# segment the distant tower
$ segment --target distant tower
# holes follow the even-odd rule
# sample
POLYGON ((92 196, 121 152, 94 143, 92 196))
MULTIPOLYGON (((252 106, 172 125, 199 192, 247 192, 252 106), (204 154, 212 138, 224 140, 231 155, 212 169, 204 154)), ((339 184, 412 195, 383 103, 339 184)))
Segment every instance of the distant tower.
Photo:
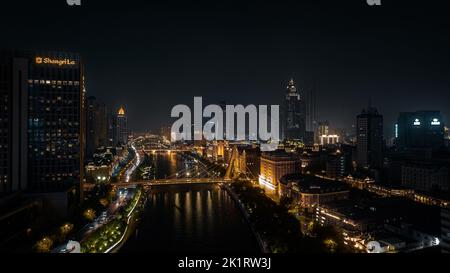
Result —
POLYGON ((118 143, 116 144, 126 144, 128 141, 128 129, 127 116, 123 107, 120 107, 117 114, 116 121, 116 135, 118 143))
POLYGON ((376 169, 382 167, 383 155, 383 116, 379 114, 376 108, 371 107, 369 102, 368 109, 363 110, 361 114, 357 116, 357 162, 359 167, 368 168, 374 168, 376 169))
POLYGON ((283 139, 291 139, 302 140, 304 139, 306 127, 305 122, 305 105, 304 98, 302 98, 296 87, 293 79, 291 79, 287 87, 287 92, 285 96, 283 104, 283 108, 282 129, 283 139))

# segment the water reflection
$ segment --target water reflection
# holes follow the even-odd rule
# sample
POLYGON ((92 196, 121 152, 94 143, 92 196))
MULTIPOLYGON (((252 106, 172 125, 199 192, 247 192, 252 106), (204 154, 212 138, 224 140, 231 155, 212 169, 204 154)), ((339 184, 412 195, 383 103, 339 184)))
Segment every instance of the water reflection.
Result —
MULTIPOLYGON (((202 185, 184 185, 152 187, 139 229, 137 235, 131 237, 122 249, 121 252, 180 252, 215 253, 226 252, 237 253, 241 252, 250 253, 260 252, 257 244, 248 226, 234 202, 225 191, 216 185, 206 184, 202 185)), ((185 164, 193 164, 174 154, 153 154, 157 178, 169 176, 185 168, 185 164)))

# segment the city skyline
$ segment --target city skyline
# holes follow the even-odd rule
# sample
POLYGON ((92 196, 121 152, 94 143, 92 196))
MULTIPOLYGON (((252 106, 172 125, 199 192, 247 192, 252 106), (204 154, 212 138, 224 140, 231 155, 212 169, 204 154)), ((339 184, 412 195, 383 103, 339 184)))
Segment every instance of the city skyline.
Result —
POLYGON ((298 3, 287 1, 276 5, 252 2, 235 5, 227 2, 187 4, 142 3, 125 6, 87 2, 78 7, 68 7, 64 1, 27 3, 31 7, 24 12, 16 2, 4 4, 10 12, 1 18, 2 25, 13 18, 17 18, 15 28, 4 28, 7 39, 2 46, 8 48, 62 50, 80 52, 86 64, 86 84, 88 93, 111 106, 114 110, 122 105, 126 107, 130 121, 129 128, 134 131, 158 130, 163 125, 170 124, 170 110, 174 105, 190 103, 193 97, 200 95, 210 104, 225 100, 230 104, 280 104, 286 85, 290 78, 295 78, 301 93, 314 84, 317 95, 317 121, 330 121, 332 126, 349 130, 356 124, 355 116, 366 106, 369 99, 384 117, 384 130, 386 139, 394 135, 394 125, 399 113, 430 109, 441 111, 445 122, 450 111, 447 104, 449 85, 448 48, 450 44, 448 36, 429 34, 430 28, 439 33, 449 25, 439 8, 421 4, 415 1, 398 1, 377 7, 368 6, 363 0, 339 3, 298 3), (52 17, 41 14, 65 14, 60 24, 52 25, 52 17), (149 110, 145 104, 157 96, 159 103, 149 110), (36 20, 40 20, 40 24, 32 24, 36 20), (28 35, 17 35, 25 31, 28 35))
MULTIPOLYGON (((441 5, 402 0, 394 2, 359 0, 326 2, 289 0, 270 3, 259 1, 160 2, 131 0, 119 3, 57 0, 26 3, 20 0, 4 3, 6 13, 0 17, 3 38, 0 49, 0 253, 106 254, 111 253, 186 253, 186 257, 163 265, 179 269, 256 268, 270 270, 280 264, 276 254, 450 253, 450 34, 450 17, 441 5), (197 259, 188 255, 199 254, 233 254, 229 260, 197 259)), ((143 261, 152 265, 165 262, 157 258, 143 261)))

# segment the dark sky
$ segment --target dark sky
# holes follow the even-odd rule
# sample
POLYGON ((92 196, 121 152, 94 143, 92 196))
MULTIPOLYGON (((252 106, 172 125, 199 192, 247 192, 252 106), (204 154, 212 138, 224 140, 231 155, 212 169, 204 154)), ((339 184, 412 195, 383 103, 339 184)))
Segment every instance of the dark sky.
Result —
POLYGON ((444 5, 445 1, 382 0, 382 7, 367 6, 366 0, 304 1, 233 1, 229 0, 191 1, 116 1, 82 0, 82 7, 68 7, 65 0, 41 1, 14 0, 1 2, 0 10, 1 48, 44 49, 80 52, 85 59, 88 93, 114 107, 123 104, 128 111, 131 128, 139 131, 158 128, 163 122, 169 122, 171 108, 178 103, 191 104, 195 95, 202 95, 207 104, 225 100, 230 104, 278 104, 283 96, 288 79, 294 77, 301 87, 316 83, 319 120, 329 120, 335 127, 350 128, 355 122, 355 117, 368 103, 369 97, 385 118, 386 136, 391 136, 394 121, 399 111, 428 110, 441 110, 447 119, 450 112, 450 9, 444 5))

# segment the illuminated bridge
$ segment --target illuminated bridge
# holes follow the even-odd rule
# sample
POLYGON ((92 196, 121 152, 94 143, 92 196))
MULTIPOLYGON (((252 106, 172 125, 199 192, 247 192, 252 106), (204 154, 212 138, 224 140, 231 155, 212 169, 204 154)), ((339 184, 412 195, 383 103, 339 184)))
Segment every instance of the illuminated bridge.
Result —
MULTIPOLYGON (((156 147, 154 148, 146 148, 142 150, 146 153, 179 153, 184 154, 192 158, 196 164, 165 178, 150 180, 141 180, 115 183, 116 186, 123 187, 139 185, 150 186, 172 185, 191 184, 206 184, 229 183, 237 179, 240 172, 238 169, 239 165, 238 151, 236 147, 234 147, 230 161, 226 164, 226 169, 223 173, 223 168, 225 165, 210 164, 206 164, 199 159, 187 153, 193 150, 185 149, 173 149, 162 147, 156 147)), ((247 179, 250 180, 250 179, 247 175, 247 179)))
POLYGON ((172 149, 160 148, 156 148, 154 149, 143 149, 144 152, 149 153, 170 153, 185 152, 189 152, 192 150, 186 149, 172 149))
POLYGON ((161 179, 149 180, 135 181, 131 181, 127 183, 119 183, 113 184, 119 187, 123 187, 139 185, 150 186, 170 185, 193 184, 210 184, 225 183, 229 183, 233 181, 231 179, 219 178, 180 178, 176 179, 161 179))

